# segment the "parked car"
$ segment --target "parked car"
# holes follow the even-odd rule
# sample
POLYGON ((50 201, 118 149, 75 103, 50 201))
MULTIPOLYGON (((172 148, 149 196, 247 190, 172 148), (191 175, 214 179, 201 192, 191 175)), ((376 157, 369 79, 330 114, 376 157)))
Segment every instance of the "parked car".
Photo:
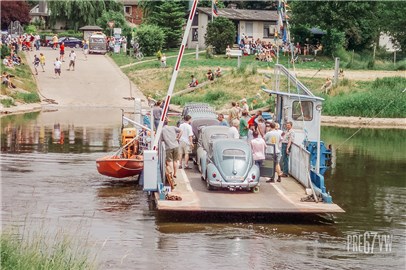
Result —
POLYGON ((201 173, 202 180, 206 181, 206 187, 210 190, 215 187, 220 188, 227 188, 232 191, 237 190, 244 190, 256 192, 259 190, 259 184, 260 172, 259 167, 254 164, 251 148, 246 140, 238 139, 231 139, 229 136, 229 128, 222 126, 207 126, 200 130, 197 153, 197 162, 198 168, 201 173))
MULTIPOLYGON (((60 37, 58 40, 58 47, 60 46, 62 42, 64 43, 65 47, 76 48, 80 48, 84 45, 82 45, 82 41, 80 39, 72 37, 60 37)), ((50 40, 47 44, 48 47, 53 47, 53 45, 54 45, 52 40, 50 40)))

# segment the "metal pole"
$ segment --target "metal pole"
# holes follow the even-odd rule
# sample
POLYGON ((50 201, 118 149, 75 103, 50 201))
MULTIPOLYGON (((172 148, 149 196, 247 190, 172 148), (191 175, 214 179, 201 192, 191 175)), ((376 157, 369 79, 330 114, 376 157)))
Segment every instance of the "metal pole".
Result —
POLYGON ((214 0, 212 0, 211 3, 211 22, 213 22, 213 14, 214 4, 214 0))
POLYGON ((238 62, 237 67, 240 68, 241 64, 241 57, 239 54, 238 58, 238 62))
POLYGON ((394 65, 396 65, 396 49, 394 52, 394 65))
POLYGON ((320 142, 321 124, 321 109, 319 110, 316 109, 316 110, 318 113, 318 117, 317 134, 317 148, 316 165, 316 173, 319 174, 320 172, 320 142))
POLYGON ((196 48, 196 60, 200 59, 199 58, 199 46, 197 43, 196 48))
POLYGON ((153 150, 157 150, 158 144, 162 131, 163 124, 167 114, 169 107, 171 96, 173 93, 174 88, 182 59, 185 48, 190 31, 193 19, 195 15, 197 5, 200 0, 194 0, 188 19, 181 45, 173 72, 172 76, 168 90, 167 95, 164 101, 164 105, 160 121, 157 130, 154 140, 152 148, 153 150))

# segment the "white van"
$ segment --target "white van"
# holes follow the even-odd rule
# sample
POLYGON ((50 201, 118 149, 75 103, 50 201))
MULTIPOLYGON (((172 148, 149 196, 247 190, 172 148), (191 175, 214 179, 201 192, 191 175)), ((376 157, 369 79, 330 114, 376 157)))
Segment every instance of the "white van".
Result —
POLYGON ((106 35, 100 32, 96 32, 98 33, 93 33, 89 38, 89 53, 98 53, 105 54, 107 51, 107 40, 106 35))

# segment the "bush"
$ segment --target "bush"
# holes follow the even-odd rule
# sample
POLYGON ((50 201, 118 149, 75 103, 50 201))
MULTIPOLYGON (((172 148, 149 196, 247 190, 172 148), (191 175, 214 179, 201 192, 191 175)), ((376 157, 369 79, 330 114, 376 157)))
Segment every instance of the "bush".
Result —
POLYGON ((136 33, 135 35, 141 49, 144 54, 148 56, 151 56, 158 51, 161 50, 164 43, 164 34, 163 32, 158 26, 154 25, 143 24, 138 28, 136 33))
POLYGON ((207 27, 207 31, 205 35, 205 42, 206 46, 212 45, 214 49, 217 54, 224 54, 226 49, 227 45, 234 44, 234 40, 236 32, 235 27, 232 21, 224 17, 217 17, 213 22, 209 22, 207 27))
POLYGON ((345 94, 334 97, 330 97, 326 96, 326 101, 324 105, 324 113, 328 115, 347 116, 372 117, 406 118, 406 95, 402 91, 406 83, 406 79, 401 77, 390 77, 388 78, 378 79, 368 86, 368 91, 358 92, 345 94))
POLYGON ((37 31, 37 27, 35 25, 31 24, 27 25, 25 28, 25 32, 29 34, 35 34, 37 31))
MULTIPOLYGON (((81 32, 77 32, 73 30, 69 30, 67 31, 66 31, 58 33, 58 37, 74 37, 79 39, 83 39, 83 33, 81 32)), ((49 35, 51 36, 54 34, 49 35)))
POLYGON ((6 99, 1 99, 0 102, 5 108, 8 108, 15 105, 14 102, 14 100, 10 98, 4 98, 6 99))
POLYGON ((322 42, 324 46, 324 51, 323 53, 327 55, 332 55, 337 54, 338 51, 344 46, 345 42, 345 33, 340 31, 336 29, 328 29, 326 35, 322 38, 322 42))
POLYGON ((6 56, 10 55, 10 49, 7 45, 3 44, 1 48, 1 59, 4 59, 6 56))

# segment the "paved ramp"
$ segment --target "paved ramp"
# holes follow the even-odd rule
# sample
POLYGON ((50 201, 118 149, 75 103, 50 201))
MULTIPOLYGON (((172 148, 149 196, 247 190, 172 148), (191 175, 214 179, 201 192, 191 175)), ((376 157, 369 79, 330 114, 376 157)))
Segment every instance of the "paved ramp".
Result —
MULTIPOLYGON (((68 48, 65 49, 65 62, 62 63, 62 72, 60 78, 55 78, 53 63, 59 55, 59 50, 52 50, 51 48, 41 47, 40 51, 27 52, 29 62, 32 63, 33 59, 34 54, 43 53, 46 58, 45 72, 42 72, 41 67, 39 67, 37 78, 42 100, 45 98, 55 100, 57 107, 113 107, 117 108, 134 107, 134 101, 123 99, 130 96, 146 100, 145 96, 136 87, 107 55, 92 54, 88 56, 86 61, 81 49, 73 49, 77 55, 75 71, 68 71, 69 61, 69 54, 72 49, 68 48)), ((32 70, 33 66, 31 63, 32 70)))

